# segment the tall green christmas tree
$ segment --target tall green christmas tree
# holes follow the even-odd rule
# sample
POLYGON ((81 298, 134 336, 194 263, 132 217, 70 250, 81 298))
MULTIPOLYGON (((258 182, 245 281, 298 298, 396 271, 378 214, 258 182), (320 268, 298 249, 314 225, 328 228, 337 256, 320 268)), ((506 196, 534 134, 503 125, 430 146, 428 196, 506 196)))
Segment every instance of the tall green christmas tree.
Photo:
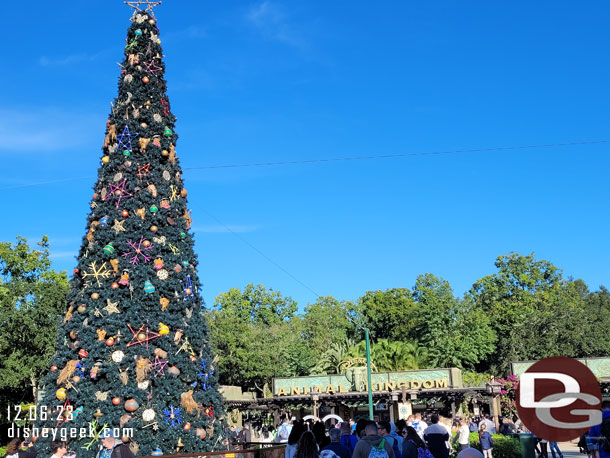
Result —
MULTIPOLYGON (((129 447, 138 455, 149 455, 158 448, 165 454, 206 451, 222 448, 225 432, 222 422, 223 409, 209 343, 208 329, 202 314, 203 303, 198 291, 197 261, 189 228, 191 224, 176 146, 175 120, 166 92, 163 57, 157 22, 152 9, 158 2, 126 2, 135 9, 128 31, 117 96, 107 123, 101 163, 90 206, 91 210, 68 297, 67 312, 59 327, 57 351, 52 361, 39 410, 48 409, 48 418, 35 424, 40 428, 65 428, 69 431, 87 430, 87 437, 70 438, 71 446, 79 458, 95 456, 99 445, 97 435, 103 427, 119 429, 121 436, 133 434, 129 447)), ((49 441, 40 434, 38 444, 43 456, 49 456, 49 441)))

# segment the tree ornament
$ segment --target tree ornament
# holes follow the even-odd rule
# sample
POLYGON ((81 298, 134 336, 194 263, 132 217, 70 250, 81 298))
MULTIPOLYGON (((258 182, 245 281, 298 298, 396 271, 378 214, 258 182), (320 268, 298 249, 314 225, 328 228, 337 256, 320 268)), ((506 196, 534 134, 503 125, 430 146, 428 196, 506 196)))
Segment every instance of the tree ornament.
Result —
POLYGON ((158 231, 158 227, 156 225, 152 225, 150 228, 151 232, 156 233, 158 231))
POLYGON ((112 352, 112 360, 117 363, 121 363, 125 356, 125 355, 123 351, 119 350, 112 352))
POLYGON ((52 365, 50 368, 51 371, 53 372, 57 371, 58 367, 56 365, 52 365))
MULTIPOLYGON (((111 271, 107 267, 106 262, 103 262, 101 266, 97 268, 97 261, 93 261, 89 266, 89 272, 86 271, 82 272, 82 278, 93 277, 96 281, 99 288, 101 285, 100 278, 105 279, 111 277, 111 271)), ((99 298, 98 294, 95 299, 99 298)))
POLYGON ((153 267, 157 270, 159 270, 163 268, 164 267, 164 263, 162 259, 160 258, 156 258, 153 263, 153 267))
POLYGON ((66 390, 65 388, 59 388, 56 392, 56 396, 58 400, 62 401, 66 399, 67 395, 66 390))
POLYGON ((122 210, 121 215, 122 213, 122 217, 127 218, 129 216, 129 212, 126 210, 122 210))
POLYGON ((84 349, 79 350, 79 353, 78 353, 81 358, 84 358, 88 356, 88 352, 84 349))
POLYGON ((148 240, 144 240, 142 243, 142 245, 146 248, 151 247, 151 242, 148 240))
POLYGON ((142 30, 140 29, 138 29, 134 32, 136 36, 142 36, 142 30))
POLYGON ((190 422, 186 422, 183 428, 185 431, 189 431, 191 429, 191 425, 190 422))
POLYGON ((90 295, 91 299, 95 300, 99 299, 99 293, 95 292, 90 295))
POLYGON ((151 331, 143 324, 136 332, 129 324, 128 327, 132 333, 133 337, 131 341, 126 345, 129 347, 135 345, 143 345, 145 342, 148 349, 148 342, 161 336, 158 333, 151 331))
POLYGON ((166 137, 172 137, 173 133, 171 129, 169 127, 165 127, 164 130, 163 135, 166 137))
POLYGON ((124 408, 127 412, 134 412, 139 408, 139 404, 138 403, 135 399, 132 398, 125 401, 124 408))
POLYGON ((110 338, 106 339, 106 343, 105 341, 106 346, 110 347, 114 345, 115 341, 113 337, 108 337, 110 338))
POLYGON ((182 198, 186 198, 188 193, 186 189, 184 188, 182 189, 180 194, 182 198))
POLYGON ((155 411, 154 410, 149 408, 150 409, 145 409, 142 414, 142 419, 147 422, 149 422, 153 421, 156 415, 155 411))
POLYGON ((103 250, 105 254, 111 255, 113 254, 115 250, 112 244, 113 243, 108 243, 104 248, 103 250))
POLYGON ((132 143, 132 139, 138 136, 138 133, 131 133, 128 125, 125 125, 124 129, 122 134, 118 136, 118 149, 131 152, 133 151, 132 143))
POLYGON ((100 226, 101 227, 106 227, 108 224, 108 216, 106 215, 100 219, 98 223, 100 226))
MULTIPOLYGON (((150 142, 150 138, 140 138, 139 140, 141 153, 142 152, 146 152, 146 149, 148 145, 150 142)), ((148 127, 147 126, 147 124, 145 123, 141 123, 141 127, 144 128, 148 127)))
POLYGON ((106 330, 100 329, 98 329, 96 330, 98 342, 104 341, 107 333, 106 330))
POLYGON ((191 299, 191 301, 194 297, 193 287, 190 275, 186 275, 186 282, 183 286, 184 298, 185 301, 191 299))
POLYGON ((144 262, 148 262, 151 258, 145 255, 143 251, 149 251, 152 247, 150 244, 144 245, 143 241, 148 241, 142 236, 137 244, 133 241, 129 239, 128 244, 132 250, 125 253, 122 256, 126 258, 131 258, 130 263, 137 265, 139 264, 140 256, 144 262))
POLYGON ((111 285, 112 290, 113 289, 117 289, 119 288, 119 284, 117 282, 113 282, 111 285))
POLYGON ((144 291, 149 294, 155 292, 155 288, 153 284, 149 281, 151 280, 146 280, 145 283, 144 287, 144 291))
POLYGON ((158 207, 157 209, 156 205, 152 205, 149 209, 150 212, 153 213, 153 214, 158 212, 158 207))
POLYGON ((102 157, 101 161, 104 165, 105 164, 109 163, 110 158, 106 155, 102 157))
POLYGON ((182 417, 181 409, 173 406, 170 406, 162 411, 165 416, 165 422, 169 424, 169 426, 174 427, 182 423, 182 417))
POLYGON ((161 208, 166 209, 170 209, 171 207, 170 202, 166 199, 162 199, 160 203, 161 208))
POLYGON ((151 456, 161 456, 163 455, 163 451, 159 448, 157 448, 151 452, 151 456))
POLYGON ((169 327, 161 322, 159 324, 159 334, 162 335, 168 335, 170 331, 169 332, 169 327))
POLYGON ((129 284, 129 273, 126 271, 124 271, 118 283, 124 286, 130 285, 129 284))
POLYGON ((164 311, 166 310, 170 303, 170 300, 164 297, 161 297, 160 300, 161 310, 164 311))
POLYGON ((144 84, 148 84, 150 81, 149 77, 148 76, 144 76, 143 78, 142 76, 142 81, 144 84))
POLYGON ((163 269, 162 269, 157 272, 157 276, 160 280, 164 281, 168 279, 169 278, 169 274, 167 270, 163 269))
POLYGON ((109 262, 115 274, 118 273, 118 269, 119 263, 118 259, 114 258, 116 259, 111 259, 109 262))
POLYGON ((114 397, 112 400, 112 404, 116 406, 120 405, 121 401, 121 398, 119 397, 114 397))
POLYGON ((114 222, 113 229, 115 232, 115 234, 118 234, 120 232, 125 231, 125 229, 123 225, 124 223, 124 221, 119 221, 115 219, 114 222))
POLYGON ((205 439, 206 435, 206 430, 202 428, 197 428, 196 430, 196 434, 198 438, 202 440, 205 439))
POLYGON ((112 303, 110 299, 107 299, 107 304, 105 308, 102 310, 104 310, 110 315, 114 313, 120 313, 120 312, 117 306, 118 306, 118 302, 113 302, 112 303))

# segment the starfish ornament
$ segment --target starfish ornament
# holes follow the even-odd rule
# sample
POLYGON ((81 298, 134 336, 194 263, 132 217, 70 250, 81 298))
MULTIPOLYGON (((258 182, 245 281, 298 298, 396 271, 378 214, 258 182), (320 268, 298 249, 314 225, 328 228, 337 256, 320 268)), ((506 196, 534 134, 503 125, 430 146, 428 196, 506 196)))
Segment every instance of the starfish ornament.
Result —
POLYGON ((117 306, 118 304, 118 302, 111 302, 110 299, 107 299, 107 306, 102 310, 104 310, 110 315, 114 313, 120 313, 120 312, 117 306))
POLYGON ((115 234, 118 234, 120 232, 125 231, 124 225, 124 221, 120 221, 115 219, 114 222, 113 229, 115 232, 115 234))

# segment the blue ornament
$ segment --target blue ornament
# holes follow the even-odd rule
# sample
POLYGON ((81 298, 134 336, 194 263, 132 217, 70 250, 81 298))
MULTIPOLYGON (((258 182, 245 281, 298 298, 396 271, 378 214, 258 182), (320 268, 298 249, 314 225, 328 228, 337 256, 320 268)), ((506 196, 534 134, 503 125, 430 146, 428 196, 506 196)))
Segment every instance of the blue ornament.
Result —
POLYGON ((100 226, 102 227, 106 227, 108 224, 108 219, 110 218, 106 215, 100 219, 99 222, 100 226))
POLYGON ((134 30, 136 31, 134 32, 136 36, 142 36, 142 30, 140 29, 136 29, 138 30, 134 30))
POLYGON ((151 452, 151 456, 162 456, 163 454, 162 450, 159 447, 151 452))
POLYGON ((155 292, 155 288, 153 284, 148 280, 145 281, 144 291, 149 294, 155 292))
POLYGON ((170 407, 163 410, 163 414, 165 415, 165 422, 169 424, 172 428, 182 423, 181 412, 181 408, 176 408, 172 406, 168 406, 170 407))

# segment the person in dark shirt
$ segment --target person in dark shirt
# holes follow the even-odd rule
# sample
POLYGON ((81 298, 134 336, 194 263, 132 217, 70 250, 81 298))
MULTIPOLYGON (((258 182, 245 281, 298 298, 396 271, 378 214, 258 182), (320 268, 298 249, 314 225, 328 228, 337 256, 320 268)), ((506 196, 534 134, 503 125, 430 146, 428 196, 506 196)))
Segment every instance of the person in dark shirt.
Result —
POLYGON ((341 430, 337 428, 331 428, 329 432, 330 444, 323 448, 322 451, 329 450, 333 452, 340 458, 351 458, 351 453, 349 449, 340 443, 341 439, 341 430))
POLYGON ((426 449, 427 447, 425 443, 418 434, 416 430, 410 426, 406 426, 400 431, 404 439, 402 447, 402 458, 418 458, 419 453, 418 449, 426 449))
POLYGON ((431 416, 431 424, 424 432, 424 440, 426 441, 429 450, 435 458, 449 458, 449 450, 446 443, 449 441, 449 434, 444 426, 439 423, 439 417, 436 413, 431 416))

